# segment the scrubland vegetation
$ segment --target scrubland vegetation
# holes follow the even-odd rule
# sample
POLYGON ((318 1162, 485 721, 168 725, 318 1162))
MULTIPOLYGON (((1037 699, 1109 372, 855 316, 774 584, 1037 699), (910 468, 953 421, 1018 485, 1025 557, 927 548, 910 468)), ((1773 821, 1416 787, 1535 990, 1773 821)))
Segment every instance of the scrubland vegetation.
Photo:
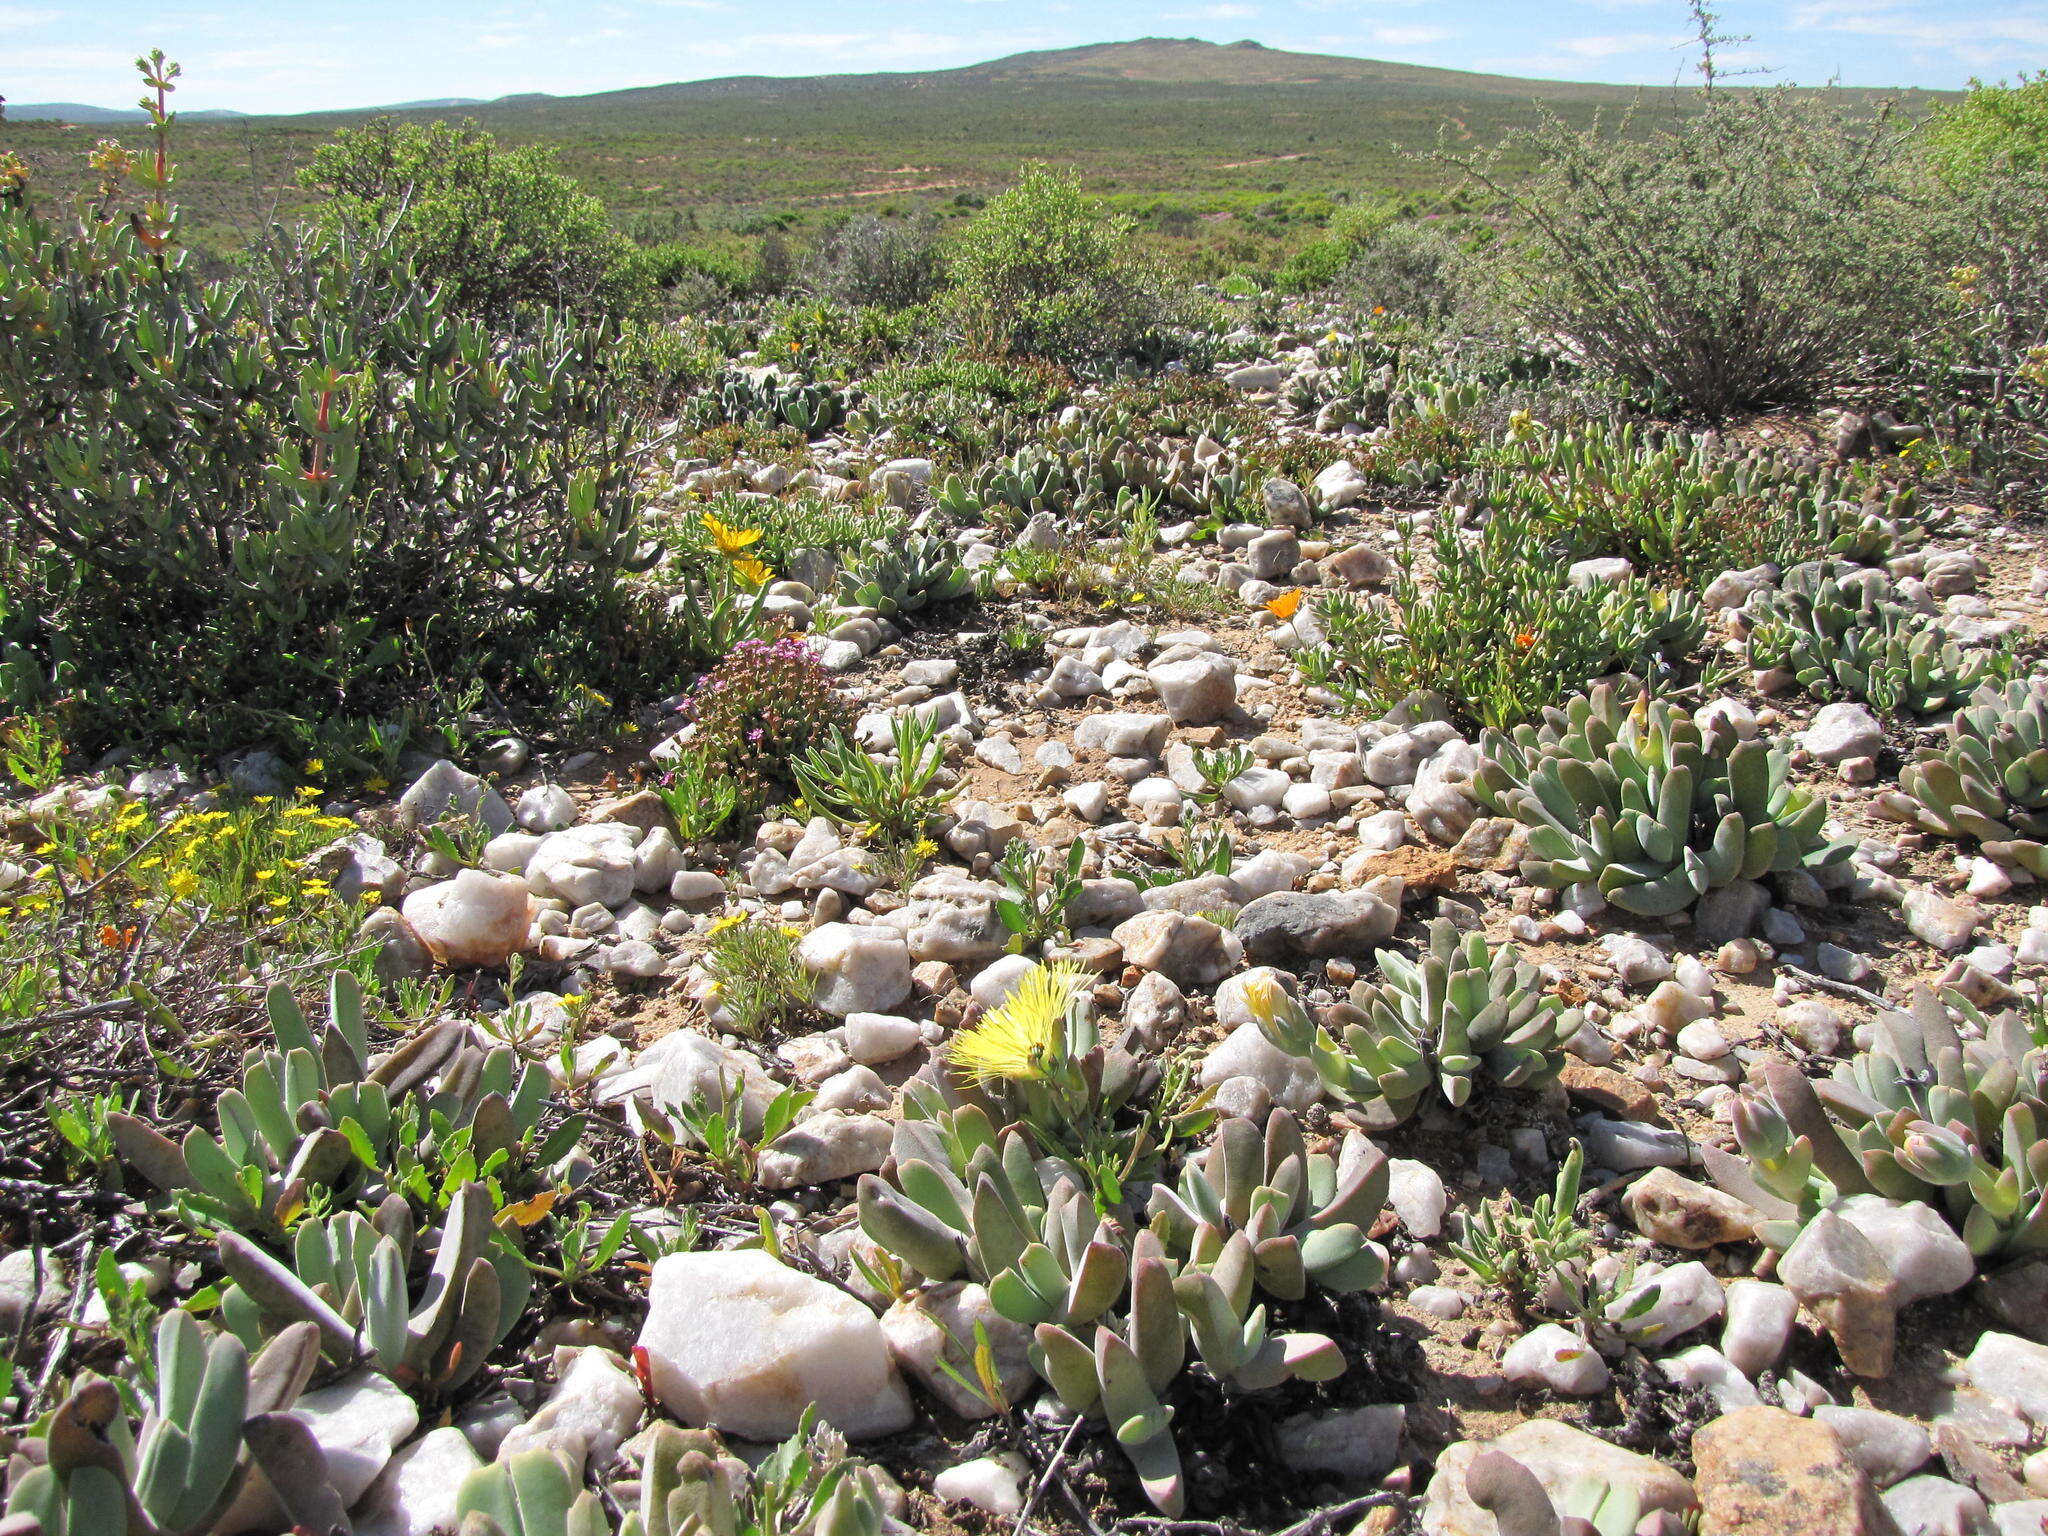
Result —
POLYGON ((1101 160, 1026 164, 987 198, 695 235, 474 124, 359 123, 305 157, 296 217, 195 251, 190 200, 220 205, 218 146, 188 165, 172 63, 148 58, 146 135, 0 140, 0 1320, 7 1532, 753 1533, 1358 1531, 2017 1530, 2046 1513, 2048 914, 2048 624, 2048 77, 1901 105, 1722 80, 1634 118, 1538 114, 1504 143, 1454 144, 1398 175, 1319 186, 1312 230, 1233 254, 1092 188, 1101 160))

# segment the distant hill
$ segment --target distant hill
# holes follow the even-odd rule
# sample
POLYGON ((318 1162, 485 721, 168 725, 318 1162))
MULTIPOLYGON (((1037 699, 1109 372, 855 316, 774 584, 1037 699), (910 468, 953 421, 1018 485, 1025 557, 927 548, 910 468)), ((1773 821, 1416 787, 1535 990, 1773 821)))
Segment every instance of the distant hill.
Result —
MULTIPOLYGON (((76 103, 40 103, 18 104, 9 102, 4 108, 8 123, 44 121, 78 124, 115 123, 142 123, 148 120, 147 114, 139 108, 106 108, 76 103)), ((188 121, 217 121, 239 119, 249 115, 228 109, 214 109, 181 114, 188 121)))
MULTIPOLYGON (((178 136, 181 193, 193 226, 218 243, 233 243, 308 200, 293 175, 331 133, 380 111, 416 121, 472 117, 508 144, 544 144, 623 221, 643 215, 665 228, 757 231, 764 220, 929 205, 962 213, 1009 182, 1025 159, 1075 166, 1089 186, 1143 217, 1175 211, 1230 229, 1278 239, 1300 206, 1332 196, 1444 187, 1454 175, 1426 154, 1441 143, 1464 152, 1492 145, 1549 110, 1578 125, 1634 104, 1633 132, 1647 132, 1695 109, 1692 90, 1535 80, 1193 39, 1146 38, 1029 53, 943 70, 794 77, 743 76, 662 84, 576 96, 531 93, 483 101, 448 98, 353 111, 254 117, 227 125, 186 114, 178 136)), ((25 119, 41 112, 75 123, 136 121, 141 116, 59 104, 10 108, 0 144, 28 152, 43 186, 88 186, 75 132, 25 119)), ((1925 111, 1936 93, 1841 90, 1837 98, 1858 106, 1899 96, 1908 112, 1925 111)))

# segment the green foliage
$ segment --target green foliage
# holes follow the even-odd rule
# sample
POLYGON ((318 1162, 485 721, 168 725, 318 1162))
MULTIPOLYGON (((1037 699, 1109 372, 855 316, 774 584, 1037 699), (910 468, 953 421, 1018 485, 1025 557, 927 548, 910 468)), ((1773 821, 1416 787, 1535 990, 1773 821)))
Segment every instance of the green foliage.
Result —
POLYGON ((464 1536, 612 1536, 612 1527, 597 1496, 573 1476, 566 1462, 551 1449, 537 1448, 521 1451, 468 1473, 458 1490, 456 1509, 464 1536))
POLYGON ((1896 819, 1948 837, 1980 839, 1985 855, 2048 879, 2048 677, 2038 675, 1980 688, 1946 725, 1943 740, 1920 748, 1899 775, 1900 790, 1880 793, 1877 809, 1896 819))
POLYGON ((999 919, 1013 936, 1013 947, 1021 951, 1067 933, 1067 912, 1082 890, 1081 870, 1087 847, 1078 839, 1072 843, 1064 862, 1055 860, 1050 851, 1022 836, 1013 839, 990 873, 1003 889, 995 904, 999 919))
POLYGON ((815 1096, 812 1091, 783 1086, 763 1108, 759 1133, 750 1136, 745 1128, 748 1112, 743 1085, 721 1078, 716 1094, 698 1093, 678 1111, 678 1120, 706 1167, 736 1187, 751 1188, 757 1180, 759 1151, 785 1132, 815 1096))
POLYGON ((678 837, 686 847, 713 838, 735 814, 738 804, 738 786, 722 771, 710 765, 704 752, 685 748, 677 753, 674 766, 655 783, 654 788, 676 825, 678 837))
POLYGON ((1692 594, 1669 593, 1633 578, 1615 587, 1574 585, 1535 519, 1512 510, 1496 511, 1472 541, 1461 534, 1448 508, 1436 517, 1429 580, 1412 544, 1404 545, 1392 584, 1393 608, 1340 594, 1322 600, 1314 615, 1325 639, 1296 655, 1305 677, 1357 707, 1380 715, 1418 691, 1438 695, 1457 716, 1500 728, 1526 720, 1556 699, 1618 669, 1657 669, 1660 657, 1683 658, 1704 635, 1704 612, 1692 594))
POLYGON ((612 229, 604 205, 557 169, 554 153, 536 145, 507 150, 471 120, 458 127, 377 118, 360 128, 343 128, 298 172, 301 186, 326 194, 315 215, 329 228, 384 242, 411 262, 422 281, 449 284, 457 312, 500 321, 524 306, 544 306, 588 316, 627 314, 646 306, 652 273, 625 238, 612 229))
POLYGON ((1938 109, 1923 130, 1929 158, 1946 183, 1964 185, 2015 166, 2029 169, 2048 168, 2048 71, 2020 72, 2015 84, 1974 82, 1962 100, 1938 109))
POLYGON ((1480 933, 1461 934, 1448 920, 1437 919, 1429 927, 1427 948, 1416 961, 1388 949, 1376 954, 1382 980, 1355 982, 1349 999, 1320 1024, 1269 978, 1248 990, 1248 1001, 1263 1035, 1287 1054, 1309 1059, 1325 1085, 1347 1103, 1382 1104, 1397 1119, 1414 1112, 1433 1078, 1448 1103, 1462 1107, 1470 1097, 1474 1077, 1482 1070, 1506 1087, 1539 1086, 1555 1078, 1563 1063, 1564 1046, 1584 1023, 1581 1015, 1543 988, 1541 974, 1510 945, 1493 948, 1480 933))
POLYGON ((2023 1014, 1975 1015, 1971 1038, 1965 1038, 1939 998, 1922 987, 1908 1010, 1878 1013, 1873 1047, 1836 1066, 1830 1079, 1812 1084, 1789 1061, 1766 1060, 1756 1082, 1736 1100, 1734 1126, 1740 1155, 1714 1150, 1706 1164, 1717 1183, 1764 1214, 1759 1234, 1771 1248, 1787 1249, 1812 1219, 1844 1197, 1867 1194, 1930 1205, 1943 1212, 1978 1259, 2048 1248, 2048 1101, 2041 1092, 2048 1056, 2023 1014))
POLYGON ((1716 419, 1742 409, 1808 401, 1847 378, 1869 350, 1889 344, 1916 296, 1902 241, 1906 220, 1896 187, 1898 134, 1883 115, 1871 120, 1807 93, 1778 90, 1708 92, 1699 109, 1669 130, 1637 138, 1625 120, 1619 130, 1573 131, 1557 119, 1520 141, 1540 162, 1528 181, 1512 180, 1484 162, 1469 167, 1519 214, 1525 232, 1509 282, 1525 323, 1563 337, 1596 369, 1671 411, 1716 419))
POLYGON ((1300 1301, 1311 1287, 1340 1294, 1373 1288, 1384 1278, 1385 1260, 1367 1239, 1386 1202, 1389 1178, 1388 1160, 1358 1131, 1347 1132, 1338 1155, 1309 1151, 1297 1120, 1283 1108, 1271 1110, 1263 1131, 1243 1116, 1226 1118, 1218 1126, 1207 1150, 1184 1163, 1177 1183, 1157 1182, 1151 1194, 1149 1230, 1177 1261, 1212 1262, 1232 1235, 1243 1233, 1254 1255, 1254 1280, 1262 1291, 1280 1301, 1300 1301))
POLYGON ((1541 726, 1523 724, 1510 734, 1488 729, 1482 740, 1483 763, 1473 785, 1482 803, 1531 829, 1522 876, 1546 888, 1590 882, 1609 903, 1640 916, 1669 916, 1734 880, 1799 869, 1818 871, 1848 859, 1852 844, 1824 840, 1827 801, 1791 784, 1787 753, 1758 739, 1739 742, 1723 720, 1704 730, 1676 705, 1643 697, 1631 707, 1607 684, 1558 708, 1546 708, 1541 726))
POLYGON ((80 746, 139 735, 220 747, 297 732, 308 717, 358 718, 481 672, 515 695, 556 688, 583 667, 632 680, 658 638, 626 582, 651 556, 640 545, 634 425, 603 365, 607 335, 541 314, 516 337, 495 337, 401 267, 344 239, 286 238, 255 273, 208 284, 183 257, 152 254, 132 226, 89 219, 69 231, 15 209, 0 212, 0 545, 4 545, 10 685, 34 698, 67 695, 80 746))
POLYGON ((643 1466, 638 1506, 626 1514, 619 1536, 867 1536, 881 1536, 885 1521, 883 1497, 872 1471, 848 1454, 844 1440, 828 1427, 818 1425, 814 1405, 803 1410, 796 1432, 752 1468, 728 1451, 714 1430, 683 1429, 662 1421, 653 1427, 643 1466))
POLYGON ((1160 280, 1132 250, 1130 221, 1115 216, 1082 189, 1077 175, 1034 163, 1025 167, 1016 186, 993 199, 955 243, 948 261, 949 300, 975 345, 985 350, 1078 360, 1131 353, 1152 342, 1174 316, 1160 280))
POLYGON ((737 1032, 750 1036, 785 1025, 812 1005, 816 984, 795 956, 802 932, 777 924, 743 919, 723 924, 712 933, 703 960, 704 970, 717 989, 718 1004, 737 1032))
POLYGON ((1948 708, 1983 684, 2009 676, 2017 660, 2008 648, 1964 648, 1949 638, 1936 620, 1898 600, 1890 581, 1877 571, 1857 572, 1831 564, 1809 563, 1789 571, 1778 588, 1753 599, 1744 612, 1751 626, 1747 647, 1752 667, 1789 669, 1802 685, 1823 699, 1840 696, 1868 701, 1880 709, 1921 716, 1948 708))
POLYGON ((808 806, 844 824, 871 826, 900 838, 917 834, 956 792, 957 786, 938 784, 947 746, 932 723, 908 711, 890 721, 890 757, 878 759, 836 727, 829 738, 811 747, 790 765, 808 806))

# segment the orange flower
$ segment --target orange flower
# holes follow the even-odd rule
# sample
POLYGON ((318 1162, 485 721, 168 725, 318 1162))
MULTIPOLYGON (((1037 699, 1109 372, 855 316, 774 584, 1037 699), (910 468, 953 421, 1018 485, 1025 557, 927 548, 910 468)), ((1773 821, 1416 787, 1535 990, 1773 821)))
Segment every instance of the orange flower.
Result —
POLYGON ((1528 649, 1534 645, 1536 636, 1533 630, 1524 629, 1516 633, 1514 641, 1517 646, 1523 649, 1528 649))
POLYGON ((1299 588, 1294 588, 1280 594, 1265 604, 1266 610, 1282 621, 1291 620, 1299 609, 1303 599, 1303 591, 1299 588))
POLYGON ((134 946, 138 935, 138 929, 133 926, 123 929, 111 924, 104 924, 99 930, 99 939, 103 947, 110 949, 125 949, 134 946))

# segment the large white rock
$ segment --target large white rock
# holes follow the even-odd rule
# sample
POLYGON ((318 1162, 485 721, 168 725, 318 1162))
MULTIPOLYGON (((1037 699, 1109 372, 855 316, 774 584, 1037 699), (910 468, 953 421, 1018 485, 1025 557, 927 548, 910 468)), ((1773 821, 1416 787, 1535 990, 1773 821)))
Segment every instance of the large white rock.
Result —
POLYGON ((1884 745, 1884 727, 1864 705, 1852 702, 1839 702, 1822 706, 1802 736, 1802 743, 1813 757, 1822 762, 1833 764, 1854 758, 1875 756, 1884 745))
POLYGON ((817 1005, 825 1011, 840 1017, 863 1012, 890 1012, 912 994, 911 957, 904 935, 899 929, 830 922, 810 931, 798 946, 797 959, 818 982, 817 1005))
POLYGON ((1195 652, 1181 657, 1155 662, 1146 673, 1173 723, 1199 725, 1222 720, 1236 705, 1236 663, 1229 657, 1216 652, 1195 652))
MULTIPOLYGON (((331 1385, 302 1395, 288 1412, 309 1426, 325 1457, 330 1481, 344 1506, 353 1506, 390 1463, 395 1449, 404 1443, 418 1425, 418 1409, 409 1395, 388 1377, 365 1368, 331 1385)), ((263 1499, 275 1500, 275 1495, 258 1474, 242 1499, 259 1490, 263 1499)))
POLYGON ((458 1524, 456 1502, 462 1479, 484 1464, 463 1431, 451 1426, 429 1432, 394 1457, 351 1515, 356 1536, 432 1536, 433 1532, 454 1530, 458 1524))
POLYGON ((1574 1333, 1558 1324, 1544 1323, 1513 1343, 1501 1358, 1502 1371, 1507 1380, 1521 1387, 1541 1387, 1569 1396, 1588 1396, 1606 1390, 1610 1374, 1601 1356, 1574 1333))
POLYGON ((402 904, 401 915, 419 940, 440 964, 451 966, 498 967, 526 944, 533 905, 527 884, 517 876, 494 876, 477 869, 462 869, 452 879, 411 893, 402 904))
POLYGON ((537 896, 561 898, 575 908, 595 902, 607 908, 618 908, 634 895, 638 830, 623 823, 602 821, 549 834, 535 847, 525 870, 527 881, 537 896))
POLYGON ((891 1360, 879 1322, 860 1301, 817 1278, 793 1270, 760 1249, 667 1255, 653 1266, 647 1317, 637 1341, 645 1348, 655 1391, 666 1408, 691 1425, 708 1425, 744 1438, 773 1442, 793 1434, 806 1407, 815 1403, 820 1415, 850 1439, 874 1438, 906 1428, 914 1416, 909 1395, 891 1360))

